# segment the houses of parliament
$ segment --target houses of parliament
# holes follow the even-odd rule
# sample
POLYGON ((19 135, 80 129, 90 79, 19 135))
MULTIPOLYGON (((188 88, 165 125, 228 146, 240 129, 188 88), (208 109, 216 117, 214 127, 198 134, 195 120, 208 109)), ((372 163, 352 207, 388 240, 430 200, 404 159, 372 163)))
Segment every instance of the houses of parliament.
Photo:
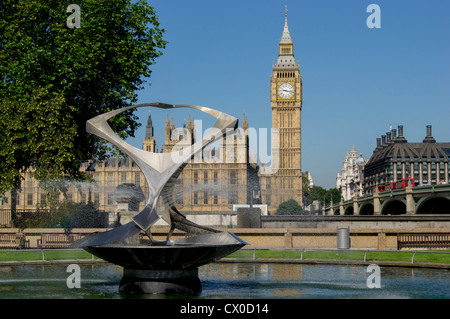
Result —
MULTIPOLYGON (((302 206, 301 136, 302 82, 299 65, 294 56, 293 40, 289 32, 287 14, 285 13, 284 27, 279 43, 278 57, 273 67, 270 79, 270 101, 272 116, 272 129, 278 132, 278 139, 272 142, 272 165, 276 162, 276 169, 267 171, 264 166, 249 160, 249 148, 248 123, 245 113, 236 133, 221 140, 219 147, 205 151, 189 163, 178 178, 173 199, 180 212, 219 212, 232 211, 235 205, 265 204, 267 209, 264 213, 275 214, 280 203, 293 198, 302 206)), ((113 212, 117 210, 117 190, 119 185, 132 184, 146 197, 148 193, 148 186, 138 166, 130 158, 112 158, 93 163, 95 170, 93 177, 96 183, 83 187, 70 187, 65 198, 61 195, 59 201, 68 200, 75 202, 86 202, 91 199, 101 210, 113 212)), ((195 141, 195 122, 189 117, 180 130, 168 116, 166 120, 164 144, 159 147, 161 152, 171 152, 175 146, 192 145, 195 141)), ((17 209, 34 209, 45 206, 46 194, 39 186, 39 182, 33 179, 31 172, 24 174, 21 190, 18 194, 17 209)), ((156 152, 158 148, 155 140, 151 116, 149 114, 143 145, 145 151, 156 152)), ((4 200, 0 202, 0 208, 9 208, 8 199, 9 194, 5 194, 4 200)), ((136 210, 143 209, 147 200, 142 198, 136 210)), ((86 170, 91 163, 83 163, 79 169, 86 170)))

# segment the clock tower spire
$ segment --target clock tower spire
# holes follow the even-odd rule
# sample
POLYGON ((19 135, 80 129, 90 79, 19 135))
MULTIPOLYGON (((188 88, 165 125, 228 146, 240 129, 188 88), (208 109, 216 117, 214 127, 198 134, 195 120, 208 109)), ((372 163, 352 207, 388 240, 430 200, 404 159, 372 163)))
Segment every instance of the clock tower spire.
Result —
POLYGON ((265 198, 270 205, 270 209, 273 213, 279 204, 290 199, 294 199, 302 206, 302 184, 301 161, 301 120, 302 98, 302 77, 300 73, 299 65, 294 56, 293 39, 288 28, 287 6, 285 12, 285 18, 283 31, 279 43, 278 58, 274 65, 270 81, 272 117, 272 128, 278 132, 278 148, 272 149, 272 157, 278 156, 278 168, 275 173, 267 177, 267 184, 270 185, 271 192, 267 192, 267 196, 272 198, 265 198))
POLYGON ((286 5, 285 14, 285 22, 283 31, 282 36, 280 40, 279 47, 279 56, 288 56, 292 55, 293 57, 293 41, 289 31, 288 25, 287 14, 287 7, 286 5))
POLYGON ((287 7, 285 10, 285 20, 283 32, 279 42, 279 47, 278 58, 276 63, 273 68, 288 68, 293 69, 291 68, 299 69, 299 66, 296 61, 294 57, 293 40, 290 34, 288 25, 287 12, 287 7))

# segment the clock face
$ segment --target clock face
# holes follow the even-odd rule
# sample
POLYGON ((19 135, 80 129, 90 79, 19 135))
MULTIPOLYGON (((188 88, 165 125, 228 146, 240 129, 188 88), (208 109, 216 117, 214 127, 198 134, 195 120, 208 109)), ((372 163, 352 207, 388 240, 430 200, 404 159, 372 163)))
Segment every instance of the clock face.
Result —
POLYGON ((287 83, 284 83, 279 86, 278 91, 279 96, 285 99, 291 98, 293 96, 294 92, 294 88, 291 84, 287 83))

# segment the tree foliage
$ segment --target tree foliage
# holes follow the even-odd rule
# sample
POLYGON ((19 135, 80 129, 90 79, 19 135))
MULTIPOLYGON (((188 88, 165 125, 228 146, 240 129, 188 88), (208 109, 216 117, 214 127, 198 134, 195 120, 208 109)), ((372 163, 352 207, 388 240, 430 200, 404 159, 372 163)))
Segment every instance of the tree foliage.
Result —
POLYGON ((315 199, 316 200, 320 201, 323 205, 329 205, 331 201, 332 200, 334 204, 339 203, 341 199, 341 196, 339 192, 336 188, 332 188, 327 190, 319 186, 315 186, 311 187, 308 193, 307 199, 308 203, 312 203, 315 199))
POLYGON ((288 201, 283 202, 278 206, 276 214, 279 215, 298 215, 302 214, 302 208, 299 204, 298 202, 293 199, 286 200, 288 201))
POLYGON ((72 151, 74 144, 73 138, 76 134, 75 120, 70 111, 74 107, 69 107, 65 111, 64 98, 61 94, 49 100, 47 89, 35 90, 29 102, 25 103, 10 100, 6 98, 2 100, 1 106, 2 110, 0 118, 0 124, 4 132, 0 136, 0 159, 1 180, 3 185, 12 185, 17 177, 17 173, 34 165, 34 174, 37 179, 47 179, 59 176, 60 172, 69 171, 74 175, 78 173, 77 159, 72 151))
MULTIPOLYGON (((74 1, 64 0, 3 0, 0 4, 0 123, 2 130, 0 141, 0 194, 11 189, 17 189, 20 184, 19 176, 25 170, 32 166, 37 179, 53 178, 64 176, 80 177, 78 172, 80 161, 104 155, 105 151, 101 141, 85 131, 85 121, 94 116, 111 110, 127 106, 137 101, 137 91, 143 88, 146 80, 151 74, 150 68, 167 43, 162 38, 164 31, 160 26, 154 9, 143 0, 118 0, 110 1, 84 0, 77 3, 81 9, 81 28, 69 28, 66 24, 69 14, 65 9, 74 1)), ((122 137, 132 136, 139 125, 133 111, 127 111, 110 120, 111 127, 122 137)))

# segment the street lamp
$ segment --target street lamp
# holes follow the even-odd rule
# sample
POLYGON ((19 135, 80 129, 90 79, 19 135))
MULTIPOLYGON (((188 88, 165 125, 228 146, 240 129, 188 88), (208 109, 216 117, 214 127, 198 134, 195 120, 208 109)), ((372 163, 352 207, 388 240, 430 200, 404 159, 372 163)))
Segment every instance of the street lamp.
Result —
POLYGON ((251 197, 250 209, 251 208, 253 208, 253 200, 255 199, 259 199, 260 197, 260 191, 258 190, 252 190, 251 197))

